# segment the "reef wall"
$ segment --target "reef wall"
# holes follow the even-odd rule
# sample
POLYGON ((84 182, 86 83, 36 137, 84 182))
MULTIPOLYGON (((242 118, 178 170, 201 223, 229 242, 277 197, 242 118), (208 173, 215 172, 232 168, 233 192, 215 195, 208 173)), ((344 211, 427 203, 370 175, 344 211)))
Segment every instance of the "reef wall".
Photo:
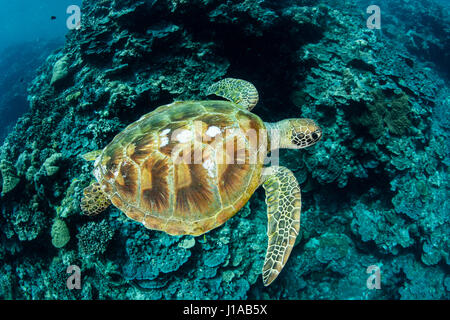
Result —
MULTIPOLYGON (((448 188, 449 88, 439 73, 446 73, 433 54, 444 44, 448 55, 449 44, 439 42, 439 32, 427 29, 428 42, 439 46, 428 53, 420 49, 425 43, 410 33, 416 47, 399 39, 394 27, 409 28, 386 16, 382 32, 366 28, 366 8, 357 2, 348 1, 174 0, 133 1, 129 0, 88 0, 83 3, 81 29, 71 31, 63 48, 47 59, 29 88, 30 111, 21 118, 1 148, 0 167, 2 182, 0 225, 0 297, 27 299, 422 299, 446 299, 450 298, 448 188), (265 289, 261 280, 261 270, 266 248, 266 209, 263 190, 258 190, 247 205, 223 226, 201 237, 175 237, 143 228, 113 207, 96 217, 83 217, 79 206, 83 189, 92 179, 92 163, 85 162, 79 155, 104 147, 124 127, 160 105, 182 99, 203 99, 206 88, 215 81, 227 76, 246 79, 254 83, 262 96, 254 112, 267 121, 300 116, 315 119, 324 128, 324 138, 315 146, 303 151, 281 150, 281 164, 293 170, 302 187, 303 201, 301 235, 284 270, 272 285, 265 289), (82 290, 67 290, 68 265, 78 265, 82 272, 82 290), (381 290, 368 290, 366 269, 372 265, 381 267, 381 290)), ((402 10, 417 13, 422 5, 413 5, 411 1, 385 1, 395 3, 402 10)), ((427 2, 430 14, 441 11, 431 2, 427 2)), ((448 20, 448 15, 433 18, 448 20)))

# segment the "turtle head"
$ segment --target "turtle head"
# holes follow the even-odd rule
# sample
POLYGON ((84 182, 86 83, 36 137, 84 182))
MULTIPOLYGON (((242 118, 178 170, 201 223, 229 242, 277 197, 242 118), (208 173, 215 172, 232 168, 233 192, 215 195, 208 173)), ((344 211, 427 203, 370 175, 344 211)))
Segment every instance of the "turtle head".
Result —
POLYGON ((279 134, 279 148, 299 149, 307 147, 312 145, 319 141, 322 137, 322 131, 320 127, 311 119, 300 118, 298 119, 289 119, 283 120, 277 123, 278 130, 279 134))

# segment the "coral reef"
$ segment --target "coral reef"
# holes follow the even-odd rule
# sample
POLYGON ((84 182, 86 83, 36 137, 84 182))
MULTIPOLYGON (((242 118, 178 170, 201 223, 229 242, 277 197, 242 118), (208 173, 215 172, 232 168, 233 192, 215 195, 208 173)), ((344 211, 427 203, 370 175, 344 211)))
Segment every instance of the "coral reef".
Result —
POLYGON ((54 65, 52 75, 50 82, 51 85, 54 85, 62 81, 68 77, 69 73, 69 65, 70 59, 68 55, 65 55, 57 61, 54 65))
POLYGON ((432 26, 448 26, 449 16, 434 2, 386 1, 393 6, 386 16, 391 17, 394 9, 403 13, 394 19, 384 19, 382 31, 365 29, 366 8, 357 1, 281 1, 261 0, 231 1, 209 0, 175 1, 85 0, 81 28, 69 32, 65 46, 47 58, 29 88, 30 111, 20 119, 1 147, 0 166, 3 183, 1 199, 0 234, 0 297, 27 299, 430 299, 450 299, 448 187, 449 145, 449 89, 443 74, 447 62, 436 56, 448 57, 448 30, 440 34, 432 26), (272 122, 298 116, 316 119, 323 129, 323 140, 312 148, 301 151, 280 150, 280 164, 292 169, 301 185, 303 205, 300 234, 285 269, 271 286, 264 288, 260 276, 267 243, 266 229, 267 221, 263 190, 258 190, 244 208, 222 226, 201 237, 182 236, 173 237, 161 232, 147 230, 112 206, 101 215, 90 217, 82 215, 80 206, 83 190, 92 180, 92 163, 86 162, 80 155, 102 148, 126 126, 160 105, 176 100, 203 99, 207 87, 215 81, 228 76, 250 80, 258 89, 262 96, 254 112, 264 120, 272 122), (67 278, 66 267, 72 264, 79 265, 83 275, 83 289, 69 291, 65 286, 67 278), (380 267, 382 277, 380 290, 369 290, 366 285, 368 266, 380 267), (417 27, 411 24, 410 16, 420 16, 417 27))
POLYGON ((17 176, 16 171, 12 163, 4 159, 0 163, 0 170, 2 178, 2 195, 4 195, 14 189, 20 181, 20 178, 17 176))
POLYGON ((59 219, 55 219, 52 226, 51 230, 52 244, 57 248, 61 248, 65 246, 70 239, 70 234, 68 228, 66 224, 63 220, 59 219))
POLYGON ((78 241, 78 248, 80 253, 84 256, 98 255, 104 253, 106 249, 108 243, 112 238, 114 234, 114 230, 108 225, 108 223, 104 220, 99 223, 93 222, 89 222, 81 227, 77 235, 78 241))

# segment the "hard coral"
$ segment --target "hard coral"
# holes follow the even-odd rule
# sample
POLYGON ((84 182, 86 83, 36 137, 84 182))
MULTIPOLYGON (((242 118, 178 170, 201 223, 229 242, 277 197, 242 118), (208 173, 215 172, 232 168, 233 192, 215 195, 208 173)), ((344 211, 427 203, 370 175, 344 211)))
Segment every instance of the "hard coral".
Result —
POLYGON ((102 220, 100 223, 94 222, 89 222, 80 227, 79 232, 77 235, 78 241, 78 247, 81 254, 87 257, 102 254, 104 253, 110 240, 111 240, 114 235, 114 229, 110 226, 106 220, 102 220))
POLYGON ((377 90, 372 93, 373 97, 373 102, 368 104, 366 110, 357 110, 353 117, 353 121, 358 124, 367 129, 370 134, 375 138, 378 138, 385 134, 387 129, 393 134, 398 135, 402 135, 406 133, 407 129, 411 127, 411 122, 408 116, 411 110, 408 100, 408 96, 404 93, 399 94, 395 94, 392 96, 381 90, 377 90))
POLYGON ((55 219, 52 226, 51 231, 52 242, 53 246, 57 248, 61 248, 65 246, 70 239, 70 234, 68 228, 66 224, 63 220, 59 219, 55 219))
POLYGON ((68 34, 65 46, 46 60, 29 86, 30 108, 3 143, 1 158, 16 187, 0 198, 1 258, 5 261, 0 296, 33 299, 176 299, 243 299, 248 298, 287 299, 407 299, 420 297, 449 299, 449 281, 444 268, 449 263, 448 172, 448 91, 436 71, 423 64, 422 60, 445 64, 430 56, 431 52, 449 53, 444 27, 431 28, 448 23, 438 6, 430 2, 386 0, 387 8, 396 8, 395 12, 384 11, 383 39, 379 32, 361 27, 361 17, 353 1, 286 1, 258 0, 230 1, 208 0, 177 1, 85 0, 81 28, 68 34), (82 189, 91 179, 92 164, 84 162, 78 155, 105 147, 118 132, 157 106, 176 100, 205 99, 204 90, 212 83, 227 76, 244 78, 254 83, 261 93, 261 103, 255 111, 265 122, 300 116, 316 119, 325 133, 321 143, 301 153, 280 151, 280 164, 294 170, 303 190, 301 234, 284 270, 270 288, 264 288, 260 276, 267 243, 267 218, 263 192, 258 190, 244 208, 222 226, 199 238, 173 237, 143 228, 112 207, 99 223, 99 217, 90 218, 79 215, 82 189), (52 225, 55 214, 77 231, 78 245, 31 255, 26 240, 38 246, 52 225), (88 270, 82 290, 67 290, 65 268, 74 263, 88 270), (367 266, 380 266, 382 274, 382 290, 367 290, 367 266), (66 55, 71 57, 61 67, 60 80, 50 84, 56 62, 66 55), (55 152, 60 153, 68 165, 62 170, 62 162, 49 162, 48 171, 43 165, 55 152), (421 27, 431 36, 425 37, 421 27))
POLYGON ((14 189, 20 181, 20 178, 16 175, 16 171, 14 167, 11 162, 4 159, 0 161, 0 170, 3 182, 2 187, 2 195, 4 195, 8 193, 14 189))

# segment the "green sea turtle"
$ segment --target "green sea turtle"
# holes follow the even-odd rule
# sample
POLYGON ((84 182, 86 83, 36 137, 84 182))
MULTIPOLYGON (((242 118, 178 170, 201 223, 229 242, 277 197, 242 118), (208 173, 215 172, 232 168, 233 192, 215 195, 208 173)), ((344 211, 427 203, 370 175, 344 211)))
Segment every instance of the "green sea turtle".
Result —
POLYGON ((88 215, 98 214, 112 203, 132 219, 141 223, 149 229, 160 230, 172 235, 201 235, 221 225, 238 212, 248 201, 257 188, 262 185, 265 189, 268 221, 268 246, 262 273, 264 285, 269 285, 278 275, 287 261, 300 228, 301 198, 300 189, 295 177, 289 169, 279 166, 264 167, 264 160, 271 150, 282 148, 300 149, 316 143, 322 137, 322 131, 315 122, 309 119, 288 119, 275 123, 264 122, 250 111, 258 101, 258 92, 252 84, 243 80, 227 78, 212 85, 206 94, 219 96, 228 100, 216 100, 176 102, 162 106, 143 116, 120 132, 103 150, 92 152, 84 156, 86 160, 95 160, 94 176, 98 180, 85 189, 81 205, 83 212, 88 215))

